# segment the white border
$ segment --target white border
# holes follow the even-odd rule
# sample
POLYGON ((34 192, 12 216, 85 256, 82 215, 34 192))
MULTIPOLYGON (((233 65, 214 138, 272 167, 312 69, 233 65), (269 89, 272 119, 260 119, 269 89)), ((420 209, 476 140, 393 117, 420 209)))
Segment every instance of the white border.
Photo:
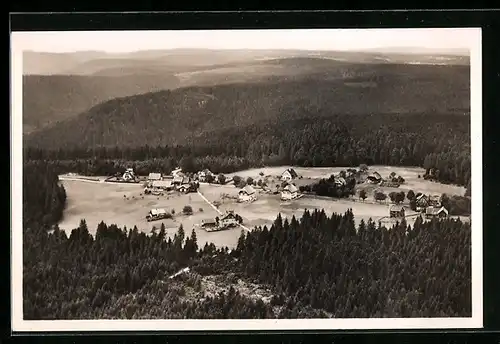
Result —
POLYGON ((472 318, 466 318, 348 319, 288 319, 266 320, 115 320, 23 321, 22 278, 22 161, 22 52, 24 47, 20 44, 22 40, 13 39, 22 36, 27 36, 34 33, 27 32, 11 34, 11 88, 12 92, 11 143, 11 177, 11 196, 12 216, 11 243, 12 331, 18 332, 31 331, 153 331, 195 331, 282 330, 343 330, 364 329, 375 330, 398 329, 438 329, 481 328, 483 324, 483 305, 482 242, 482 87, 481 28, 471 28, 476 38, 471 50, 471 110, 472 210, 472 318))

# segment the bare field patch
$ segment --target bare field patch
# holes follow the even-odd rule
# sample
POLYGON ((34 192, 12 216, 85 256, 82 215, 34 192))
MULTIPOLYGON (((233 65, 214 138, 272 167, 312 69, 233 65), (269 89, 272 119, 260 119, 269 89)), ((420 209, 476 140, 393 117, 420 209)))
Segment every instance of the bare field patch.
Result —
MULTIPOLYGON (((242 230, 240 227, 218 232, 208 232, 197 227, 203 219, 213 219, 220 214, 203 200, 197 193, 185 194, 171 194, 167 196, 141 195, 143 191, 142 184, 129 184, 94 182, 88 180, 68 179, 61 178, 68 197, 63 219, 58 225, 69 233, 79 225, 81 219, 85 219, 91 233, 95 233, 98 223, 103 222, 133 229, 135 225, 140 230, 150 234, 153 226, 159 229, 163 221, 168 235, 173 237, 182 223, 187 236, 195 229, 200 247, 210 242, 219 247, 235 247, 242 230), (175 210, 174 218, 148 223, 144 218, 151 208, 164 208, 168 211, 175 210), (189 204, 195 212, 190 216, 182 214, 182 208, 189 204)), ((359 185, 356 189, 365 188, 368 194, 366 202, 360 201, 356 195, 350 199, 334 199, 307 195, 299 199, 288 202, 282 202, 279 195, 268 194, 258 190, 258 200, 252 203, 238 203, 236 200, 239 189, 233 185, 201 184, 200 191, 210 202, 219 204, 219 211, 233 210, 243 218, 243 224, 250 229, 256 226, 271 225, 279 212, 285 218, 300 217, 305 210, 324 209, 327 214, 336 213, 343 213, 349 209, 353 210, 356 222, 372 220, 392 223, 387 218, 389 203, 377 203, 373 202, 373 191, 378 188, 385 192, 410 190, 431 194, 464 195, 465 188, 452 185, 445 185, 417 178, 425 172, 420 168, 408 168, 385 166, 370 166, 370 171, 377 171, 385 178, 392 172, 402 176, 407 181, 399 188, 378 187, 366 184, 359 185)), ((296 180, 298 186, 310 183, 320 178, 326 178, 347 168, 346 167, 324 168, 300 168, 294 168, 303 179, 296 180)), ((230 178, 235 175, 245 178, 259 178, 261 172, 266 176, 274 176, 273 181, 279 182, 278 178, 284 170, 290 166, 251 169, 228 174, 230 178)), ((409 217, 406 221, 411 225, 416 217, 409 217)))
POLYGON ((67 193, 67 206, 62 220, 59 224, 60 228, 65 230, 68 234, 79 225, 81 219, 85 219, 90 232, 94 234, 98 224, 102 221, 108 224, 115 224, 121 227, 133 228, 135 224, 140 231, 150 233, 153 226, 159 229, 163 221, 166 227, 167 235, 173 236, 177 231, 182 223, 187 236, 195 228, 199 247, 212 242, 219 247, 227 246, 234 247, 241 232, 241 228, 208 233, 204 230, 194 227, 204 219, 209 218, 214 218, 219 214, 212 208, 196 193, 187 194, 174 194, 167 196, 140 196, 143 190, 141 185, 110 183, 87 183, 80 181, 67 181, 62 181, 67 193), (146 222, 145 217, 151 208, 163 208, 168 211, 175 210, 174 219, 168 219, 152 222, 146 222), (191 205, 194 211, 193 215, 185 215, 181 214, 184 205, 191 205))

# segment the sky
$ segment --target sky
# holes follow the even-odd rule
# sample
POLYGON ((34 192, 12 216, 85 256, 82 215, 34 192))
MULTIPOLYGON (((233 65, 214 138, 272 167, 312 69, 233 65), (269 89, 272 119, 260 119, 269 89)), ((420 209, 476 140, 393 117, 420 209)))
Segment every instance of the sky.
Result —
POLYGON ((211 49, 289 49, 312 50, 368 50, 390 47, 408 48, 415 47, 445 53, 451 50, 469 50, 475 45, 480 34, 480 29, 470 28, 458 29, 320 29, 298 30, 201 30, 179 31, 77 31, 43 32, 12 32, 11 37, 12 43, 23 50, 50 52, 99 51, 113 53, 129 52, 141 50, 162 50, 184 48, 211 49))

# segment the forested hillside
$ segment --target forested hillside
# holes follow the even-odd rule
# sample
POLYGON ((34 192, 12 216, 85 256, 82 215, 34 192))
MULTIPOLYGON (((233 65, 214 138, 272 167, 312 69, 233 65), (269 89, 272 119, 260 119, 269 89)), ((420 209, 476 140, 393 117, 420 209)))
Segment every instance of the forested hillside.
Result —
POLYGON ((115 99, 98 105, 76 117, 28 137, 27 143, 46 148, 55 148, 78 145, 131 146, 183 144, 186 137, 198 135, 218 129, 230 128, 252 124, 267 120, 287 121, 298 118, 325 116, 336 114, 356 114, 365 115, 383 113, 405 114, 410 113, 425 113, 432 115, 443 113, 456 113, 462 115, 469 112, 469 72, 467 67, 457 66, 369 65, 371 66, 343 64, 321 77, 312 74, 287 81, 282 78, 272 78, 266 82, 222 85, 210 87, 192 87, 115 99))
POLYGON ((55 75, 31 75, 23 76, 23 132, 28 133, 59 121, 71 118, 102 102, 115 98, 175 88, 179 85, 179 80, 171 74, 161 75, 143 75, 99 76, 55 75))
MULTIPOLYGON (((81 149, 65 147, 49 151, 34 147, 26 149, 25 158, 29 160, 56 160, 60 172, 77 172, 94 175, 108 175, 123 171, 128 166, 133 166, 140 175, 160 170, 167 173, 180 164, 186 172, 208 168, 215 172, 227 173, 251 167, 289 165, 314 167, 329 166, 357 166, 362 163, 401 166, 422 166, 428 170, 435 169, 435 178, 441 182, 467 185, 471 171, 470 150, 469 116, 444 115, 428 116, 424 114, 406 114, 403 121, 401 115, 385 115, 355 116, 347 115, 283 121, 275 120, 203 134, 190 140, 183 146, 142 146, 135 148, 117 146, 106 148, 96 148, 86 145, 81 149)), ((55 146, 58 137, 52 137, 55 146)))
POLYGON ((68 236, 56 227, 49 235, 47 231, 57 218, 64 203, 64 193, 50 167, 43 164, 28 163, 24 171, 25 185, 37 184, 37 197, 25 188, 24 209, 32 211, 34 215, 26 219, 24 233, 24 319, 40 319, 213 318, 265 318, 354 317, 435 317, 471 316, 470 224, 454 220, 425 222, 418 220, 412 229, 402 223, 389 230, 371 223, 363 223, 355 230, 352 212, 327 216, 323 211, 305 212, 300 220, 282 220, 279 215, 271 228, 261 228, 247 235, 242 234, 236 250, 217 249, 212 244, 198 249, 196 233, 180 227, 174 238, 165 240, 164 226, 150 236, 133 229, 120 228, 100 223, 95 238, 90 235, 85 220, 68 236), (274 295, 269 302, 257 301, 238 289, 230 278, 261 283, 269 287, 274 295), (226 280, 220 293, 207 295, 206 278, 217 276, 226 280), (169 275, 186 266, 191 267, 191 273, 171 280, 169 275), (47 199, 45 208, 37 199, 47 199))
POLYGON ((245 238, 241 237, 235 254, 239 258, 238 269, 247 276, 258 279, 262 283, 272 284, 280 294, 294 295, 296 302, 317 308, 322 306, 336 317, 418 317, 441 316, 471 316, 471 298, 470 225, 455 220, 435 221, 424 223, 419 218, 412 229, 403 221, 389 230, 372 222, 362 223, 355 229, 353 213, 349 211, 342 215, 334 214, 329 218, 323 211, 305 212, 301 219, 283 220, 279 216, 271 228, 248 233, 245 238))

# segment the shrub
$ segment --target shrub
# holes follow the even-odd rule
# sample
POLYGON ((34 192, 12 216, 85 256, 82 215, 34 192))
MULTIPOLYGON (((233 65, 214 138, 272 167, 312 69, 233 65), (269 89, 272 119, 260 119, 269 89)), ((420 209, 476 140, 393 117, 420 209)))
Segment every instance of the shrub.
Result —
POLYGON ((189 215, 193 214, 193 211, 192 206, 188 205, 184 206, 182 213, 183 212, 184 214, 189 215))

